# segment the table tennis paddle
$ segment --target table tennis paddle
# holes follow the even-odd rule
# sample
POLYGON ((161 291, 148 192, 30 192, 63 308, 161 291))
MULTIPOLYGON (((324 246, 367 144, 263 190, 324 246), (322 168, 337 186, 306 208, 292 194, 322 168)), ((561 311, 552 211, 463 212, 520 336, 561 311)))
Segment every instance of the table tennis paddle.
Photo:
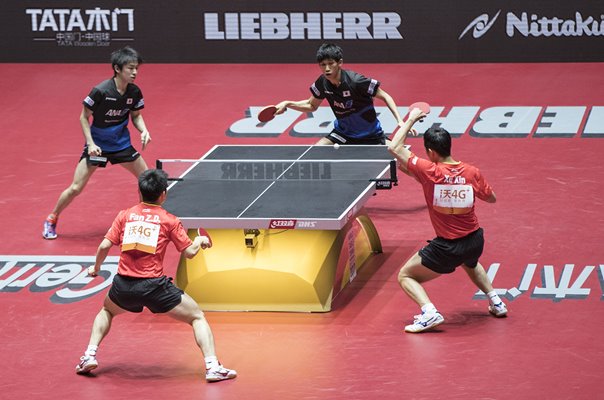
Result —
MULTIPOLYGON (((419 108, 423 113, 428 114, 430 113, 430 106, 428 103, 424 102, 415 102, 409 106, 409 111, 413 110, 415 108, 419 108)), ((419 120, 419 122, 423 122, 424 117, 419 120)))
POLYGON ((212 240, 208 232, 204 229, 200 227, 200 228, 197 229, 198 236, 205 236, 207 237, 209 241, 209 245, 206 247, 202 246, 203 249, 207 248, 212 247, 212 240))
POLYGON ((257 117, 260 122, 267 122, 273 119, 275 115, 276 110, 277 110, 276 106, 272 105, 270 105, 265 107, 259 112, 257 117))

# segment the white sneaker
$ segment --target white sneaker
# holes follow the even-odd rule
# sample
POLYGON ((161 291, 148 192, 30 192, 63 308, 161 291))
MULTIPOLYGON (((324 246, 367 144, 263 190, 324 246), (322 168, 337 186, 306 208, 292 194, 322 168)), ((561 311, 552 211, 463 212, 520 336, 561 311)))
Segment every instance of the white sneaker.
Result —
POLYGON ((228 369, 219 364, 217 367, 206 369, 206 380, 209 382, 213 382, 237 378, 237 372, 234 370, 228 369))
POLYGON ((53 240, 57 238, 56 227, 57 223, 55 219, 55 221, 49 221, 48 219, 44 221, 43 230, 42 234, 44 239, 51 240, 53 240))
POLYGON ((414 316, 414 323, 405 327, 405 331, 412 333, 417 333, 432 329, 444 322, 444 317, 437 311, 434 312, 424 313, 414 316))
POLYGON ((95 357, 96 356, 85 355, 80 358, 80 362, 76 367, 76 373, 79 374, 86 374, 90 372, 98 367, 98 362, 95 357))
POLYGON ((499 303, 495 304, 489 305, 488 309, 491 314, 498 318, 506 316, 508 311, 506 306, 501 300, 499 303))

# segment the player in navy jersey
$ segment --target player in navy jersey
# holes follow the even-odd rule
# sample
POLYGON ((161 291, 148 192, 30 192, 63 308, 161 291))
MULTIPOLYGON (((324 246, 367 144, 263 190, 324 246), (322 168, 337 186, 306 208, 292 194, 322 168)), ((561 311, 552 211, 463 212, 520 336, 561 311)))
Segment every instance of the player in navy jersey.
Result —
POLYGON ((323 73, 310 87, 311 95, 308 99, 297 101, 283 101, 277 104, 276 115, 281 114, 288 108, 303 112, 315 112, 322 102, 326 98, 336 118, 333 131, 321 139, 316 143, 322 145, 343 144, 385 144, 387 139, 379 121, 374 106, 374 98, 378 98, 385 102, 398 124, 403 122, 393 98, 380 87, 380 82, 352 71, 342 69, 343 59, 342 49, 335 44, 325 43, 317 51, 317 61, 323 73))
POLYGON ((136 149, 132 146, 127 125, 130 116, 134 125, 141 133, 142 150, 152 140, 140 111, 144 108, 144 100, 141 90, 133 83, 143 59, 134 49, 127 46, 112 53, 111 58, 113 77, 95 86, 84 100, 80 120, 85 142, 84 150, 76 167, 72 183, 61 194, 53 210, 44 223, 43 234, 44 239, 53 239, 57 238, 56 225, 60 214, 84 188, 92 175, 99 167, 104 168, 108 162, 112 164, 120 164, 138 178, 141 173, 147 169, 147 165, 136 149))

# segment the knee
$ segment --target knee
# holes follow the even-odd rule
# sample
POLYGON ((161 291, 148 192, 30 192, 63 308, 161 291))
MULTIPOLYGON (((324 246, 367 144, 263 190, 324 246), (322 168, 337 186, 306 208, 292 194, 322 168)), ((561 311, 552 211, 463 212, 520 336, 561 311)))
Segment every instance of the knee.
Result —
POLYGON ((398 274, 398 283, 402 285, 405 280, 409 278, 409 276, 405 267, 403 266, 400 270, 398 274))
POLYGON ((84 185, 79 183, 72 183, 68 188, 67 190, 70 196, 76 196, 80 194, 83 190, 84 189, 84 185))
POLYGON ((191 318, 190 324, 192 324, 198 321, 201 322, 206 322, 205 315, 202 311, 198 309, 198 310, 192 313, 191 318))
POLYGON ((98 314, 101 316, 102 316, 109 320, 113 319, 114 315, 107 307, 103 306, 99 312, 98 314))

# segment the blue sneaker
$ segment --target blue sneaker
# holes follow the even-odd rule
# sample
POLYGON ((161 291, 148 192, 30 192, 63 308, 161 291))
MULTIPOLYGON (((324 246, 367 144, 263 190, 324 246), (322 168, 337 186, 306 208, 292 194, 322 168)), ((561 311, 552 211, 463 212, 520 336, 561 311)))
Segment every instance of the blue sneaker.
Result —
POLYGON ((444 322, 444 318, 437 310, 432 312, 424 313, 415 316, 413 324, 405 326, 405 332, 417 333, 432 329, 444 322))
POLYGON ((50 216, 45 220, 44 224, 43 231, 42 235, 44 239, 51 240, 56 239, 57 237, 56 229, 57 221, 56 219, 52 219, 50 216))

